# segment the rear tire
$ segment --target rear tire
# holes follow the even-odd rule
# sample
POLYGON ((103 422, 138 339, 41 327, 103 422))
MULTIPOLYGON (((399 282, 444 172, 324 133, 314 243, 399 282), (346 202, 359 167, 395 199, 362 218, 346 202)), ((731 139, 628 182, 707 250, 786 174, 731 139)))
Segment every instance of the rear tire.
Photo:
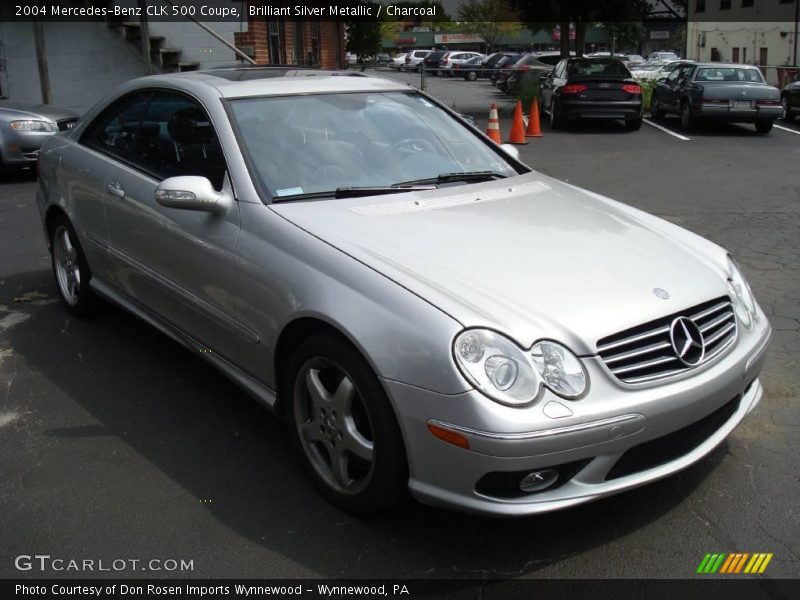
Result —
POLYGON ((757 133, 762 134, 767 134, 772 130, 773 126, 773 121, 760 121, 755 123, 755 128, 757 133))
POLYGON ((389 401, 377 377, 363 356, 344 339, 330 334, 315 334, 301 343, 289 360, 285 388, 281 393, 290 434, 301 453, 306 470, 320 493, 333 504, 347 511, 363 514, 376 512, 394 505, 406 498, 408 491, 408 465, 399 427, 389 401))
POLYGON ((473 71, 471 71, 467 74, 466 79, 468 79, 470 81, 476 81, 477 79, 477 73, 473 71))
POLYGON ((634 119, 629 119, 625 121, 625 126, 628 131, 637 131, 641 128, 643 120, 641 117, 634 119))
POLYGON ((56 217, 51 229, 51 263, 56 284, 62 303, 67 311, 74 316, 83 318, 91 316, 97 312, 99 302, 89 285, 92 275, 75 231, 68 218, 63 214, 56 217))

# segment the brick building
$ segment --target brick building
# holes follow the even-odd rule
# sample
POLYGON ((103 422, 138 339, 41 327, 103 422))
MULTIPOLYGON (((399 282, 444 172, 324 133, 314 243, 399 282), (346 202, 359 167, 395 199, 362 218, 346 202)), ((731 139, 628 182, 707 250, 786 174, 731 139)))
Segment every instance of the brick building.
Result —
POLYGON ((345 67, 345 47, 343 23, 317 20, 309 21, 286 18, 264 17, 247 17, 247 31, 234 34, 235 44, 253 58, 260 64, 287 64, 305 66, 313 66, 324 69, 337 69, 345 67))

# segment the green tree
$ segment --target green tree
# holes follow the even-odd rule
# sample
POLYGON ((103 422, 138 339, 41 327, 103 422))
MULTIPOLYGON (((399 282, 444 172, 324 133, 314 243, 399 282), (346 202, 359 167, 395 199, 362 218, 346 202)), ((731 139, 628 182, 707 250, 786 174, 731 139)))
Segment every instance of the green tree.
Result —
POLYGON ((350 52, 356 55, 360 63, 366 57, 371 56, 377 53, 381 50, 382 35, 381 34, 381 25, 379 21, 365 21, 350 21, 345 24, 347 33, 346 49, 350 52))
POLYGON ((515 33, 522 28, 508 0, 464 0, 459 9, 458 17, 460 22, 459 29, 480 35, 485 41, 487 48, 487 52, 491 52, 495 45, 501 42, 504 36, 515 33))

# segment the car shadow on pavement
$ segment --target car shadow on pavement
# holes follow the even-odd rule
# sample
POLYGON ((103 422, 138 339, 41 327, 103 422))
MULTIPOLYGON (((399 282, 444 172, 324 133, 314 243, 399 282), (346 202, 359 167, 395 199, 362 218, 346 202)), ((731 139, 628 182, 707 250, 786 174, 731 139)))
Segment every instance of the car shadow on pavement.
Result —
POLYGON ((705 120, 700 121, 689 131, 685 130, 681 125, 680 118, 671 116, 660 119, 653 119, 649 115, 648 117, 652 122, 666 128, 675 133, 692 138, 711 137, 753 137, 757 138, 761 137, 768 139, 771 134, 759 134, 752 124, 742 123, 731 123, 723 121, 705 120))
MULTIPOLYGON (((29 370, 44 378, 43 390, 57 388, 91 415, 97 424, 58 422, 63 412, 37 414, 51 445, 62 445, 65 454, 79 441, 90 447, 120 441, 195 498, 214 498, 204 508, 236 535, 274 551, 322 576, 351 578, 404 577, 479 579, 530 575, 544 567, 608 543, 636 531, 676 509, 725 457, 726 443, 695 466, 675 476, 632 491, 580 507, 523 519, 492 519, 426 507, 410 500, 391 512, 358 519, 331 507, 313 490, 279 420, 197 356, 121 310, 109 307, 92 320, 71 319, 57 301, 49 271, 36 271, 5 278, 0 291, 0 304, 30 316, 3 334, 29 370), (14 305, 13 298, 25 292, 51 301, 14 305)), ((125 478, 124 466, 98 448, 95 453, 109 468, 98 471, 96 486, 113 490, 116 478, 125 478)), ((169 501, 163 510, 181 512, 180 500, 169 501)), ((80 473, 80 462, 65 459, 66 467, 80 473)), ((92 490, 75 489, 69 495, 92 497, 92 490)), ((229 576, 236 576, 236 562, 231 560, 229 576)), ((158 530, 144 531, 142 535, 158 537, 158 530)))

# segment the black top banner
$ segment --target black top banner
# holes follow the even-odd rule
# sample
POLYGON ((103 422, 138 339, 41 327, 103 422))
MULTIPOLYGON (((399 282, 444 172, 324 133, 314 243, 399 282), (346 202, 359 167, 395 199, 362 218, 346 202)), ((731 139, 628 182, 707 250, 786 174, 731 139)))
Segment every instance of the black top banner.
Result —
MULTIPOLYGON (((423 24, 445 20, 458 21, 457 10, 447 13, 440 2, 407 0, 1 0, 0 5, 0 20, 7 22, 39 20, 56 22, 121 20, 182 21, 189 19, 218 22, 246 22, 249 18, 336 21, 397 21, 423 24)), ((591 22, 626 22, 648 20, 703 22, 718 22, 795 23, 800 17, 800 0, 751 0, 747 2, 711 0, 666 0, 653 4, 650 11, 632 19, 631 8, 624 3, 598 0, 592 11, 591 22)), ((504 0, 505 8, 496 14, 504 14, 504 19, 518 15, 520 21, 555 22, 562 4, 551 0, 504 0)), ((572 1, 562 0, 568 15, 572 1)))

